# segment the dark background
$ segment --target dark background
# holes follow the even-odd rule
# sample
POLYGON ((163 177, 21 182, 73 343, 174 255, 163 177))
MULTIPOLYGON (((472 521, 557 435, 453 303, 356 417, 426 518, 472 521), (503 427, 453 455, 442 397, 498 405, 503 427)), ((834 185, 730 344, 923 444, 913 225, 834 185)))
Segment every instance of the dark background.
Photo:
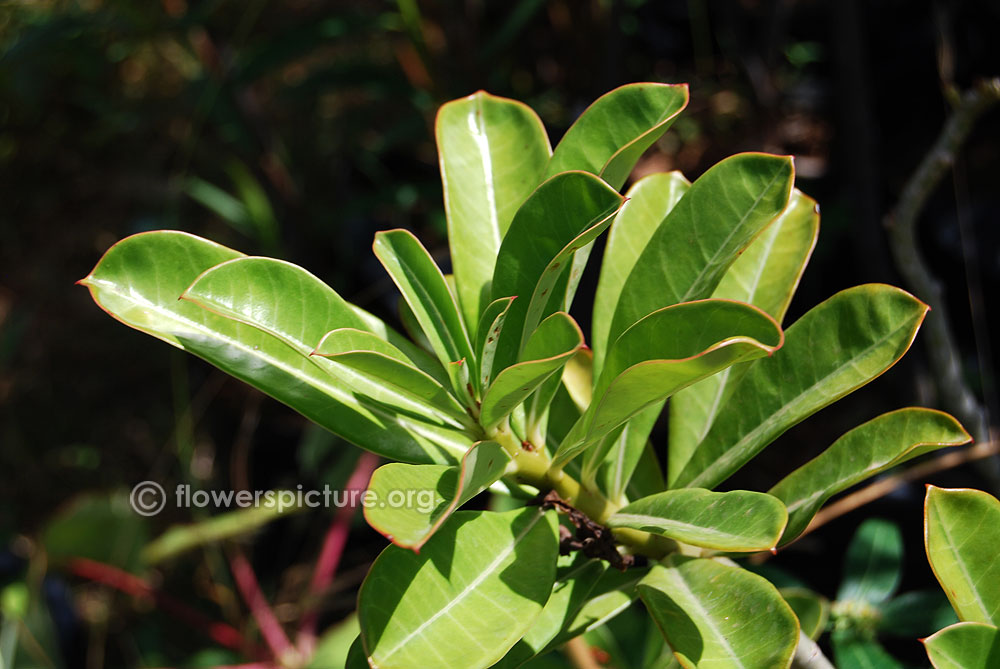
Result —
MULTIPOLYGON (((821 202, 821 236, 787 321, 842 288, 872 280, 904 285, 890 258, 882 222, 946 119, 951 92, 1000 73, 1000 8, 992 2, 745 0, 671 2, 623 0, 355 2, 350 1, 0 1, 0 490, 0 579, 7 583, 23 576, 49 521, 79 494, 126 490, 138 480, 196 481, 210 488, 244 483, 253 488, 342 482, 354 456, 350 447, 307 427, 296 414, 196 360, 113 322, 73 282, 86 275, 110 244, 131 233, 160 228, 184 229, 249 253, 277 256, 302 265, 360 305, 393 320, 396 297, 369 248, 375 230, 412 228, 438 258, 446 259, 445 227, 432 125, 439 104, 479 89, 525 101, 540 114, 554 143, 589 102, 617 85, 634 81, 690 82, 691 105, 639 164, 639 173, 680 168, 691 180, 727 154, 748 150, 795 154, 799 188, 821 202)), ((990 389, 995 370, 980 361, 998 325, 992 304, 1000 277, 999 111, 984 117, 921 218, 920 245, 944 284, 967 379, 978 394, 990 389), (967 269, 985 291, 985 305, 969 310, 967 269)), ((940 406, 920 338, 910 353, 893 371, 784 436, 733 483, 763 490, 857 423, 906 404, 940 406)), ((776 560, 829 596, 836 590, 844 543, 862 518, 875 514, 897 519, 908 545, 904 589, 934 584, 921 547, 921 485, 832 523, 776 560)), ((252 541, 254 566, 274 602, 295 602, 329 517, 318 511, 275 523, 252 541)), ((134 661, 134 647, 155 645, 164 661, 180 662, 205 644, 158 614, 136 610, 127 598, 105 598, 107 666, 134 661)), ((71 578, 52 581, 66 618, 58 634, 69 666, 94 666, 88 588, 71 578)), ((332 623, 352 609, 354 588, 382 541, 359 523, 324 621, 332 623)), ((240 609, 206 592, 202 561, 190 558, 157 574, 189 602, 215 600, 231 620, 242 621, 240 609)), ((985 487, 973 468, 938 474, 933 483, 985 487)), ((598 268, 594 263, 576 302, 583 324, 598 268)), ((185 518, 175 511, 148 523, 152 535, 185 518)), ((920 655, 915 641, 898 652, 920 655)))

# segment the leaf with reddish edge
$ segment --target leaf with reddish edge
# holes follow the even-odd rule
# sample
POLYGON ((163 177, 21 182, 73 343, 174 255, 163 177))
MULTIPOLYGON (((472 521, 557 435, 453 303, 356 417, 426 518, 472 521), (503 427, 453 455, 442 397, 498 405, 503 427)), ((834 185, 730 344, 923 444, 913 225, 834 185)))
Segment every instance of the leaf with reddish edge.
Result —
POLYGON ((439 109, 435 122, 435 135, 438 149, 450 248, 458 297, 465 320, 470 327, 476 324, 490 299, 490 284, 499 248, 517 209, 540 183, 552 152, 545 129, 535 112, 522 103, 480 92, 447 103, 439 109))
POLYGON ((957 669, 990 668, 1000 666, 1000 629, 990 624, 971 622, 961 622, 945 628, 923 640, 929 659, 935 669, 957 669))
POLYGON ((554 462, 554 466, 562 466, 646 407, 668 397, 678 390, 737 362, 771 354, 783 344, 783 333, 772 317, 750 305, 726 300, 700 300, 660 309, 637 322, 616 341, 610 352, 594 392, 594 399, 559 447, 554 462), (662 332, 671 332, 671 337, 663 337, 662 332))
POLYGON ((572 170, 583 170, 599 176, 617 190, 624 184, 636 163, 649 146, 662 136, 689 102, 688 84, 669 84, 642 82, 621 86, 600 97, 585 110, 566 133, 556 148, 546 170, 548 176, 572 170))
POLYGON ((440 270, 422 244, 409 231, 398 229, 377 233, 373 247, 375 254, 398 287, 438 358, 447 370, 455 395, 471 403, 468 391, 470 376, 468 368, 474 358, 468 333, 452 292, 440 270))
POLYGON ((931 567, 961 621, 997 625, 1000 620, 1000 557, 996 551, 1000 541, 1000 501, 985 492, 971 489, 946 489, 928 485, 925 503, 925 547, 931 567))
POLYGON ((396 546, 388 546, 376 560, 361 587, 357 604, 363 640, 370 667, 462 667, 466 669, 484 669, 496 663, 530 628, 550 596, 555 579, 558 544, 556 513, 535 508, 524 508, 501 513, 485 511, 460 511, 453 514, 418 554, 396 546))
POLYGON ((490 384, 494 357, 498 341, 509 309, 516 296, 496 299, 488 305, 484 311, 477 329, 475 346, 474 350, 477 356, 478 379, 477 380, 480 396, 490 384))
MULTIPOLYGON (((768 313, 781 323, 817 241, 819 229, 819 209, 817 203, 797 190, 793 190, 788 206, 741 254, 723 276, 712 297, 720 299, 732 299, 753 304, 768 313)), ((731 391, 749 367, 741 363, 697 383, 675 395, 670 403, 668 466, 676 470, 684 464, 707 433, 731 391)))
POLYGON ((745 552, 769 550, 776 546, 787 521, 788 516, 784 505, 773 496, 759 492, 740 490, 725 492, 715 492, 702 489, 687 488, 661 492, 632 502, 612 515, 606 523, 613 528, 630 528, 662 536, 693 546, 729 552, 745 552))
POLYGON ((113 245, 82 284, 88 287, 97 304, 119 321, 192 353, 283 402, 325 428, 355 444, 391 458, 409 462, 455 462, 471 445, 471 440, 459 431, 416 420, 361 397, 344 387, 344 383, 292 347, 287 342, 263 330, 216 314, 178 297, 205 271, 224 262, 243 257, 240 253, 190 234, 173 231, 157 231, 132 236, 113 245))
POLYGON ((784 478, 768 492, 782 500, 789 509, 789 522, 781 541, 782 545, 789 543, 802 533, 821 506, 833 495, 890 468, 937 449, 968 443, 972 439, 961 425, 950 415, 935 410, 919 408, 906 408, 884 414, 851 430, 838 439, 822 453, 784 478))
POLYGON ((901 289, 881 284, 867 284, 842 291, 809 311, 785 331, 785 345, 772 356, 755 361, 734 389, 729 400, 719 413, 712 427, 681 471, 670 470, 669 487, 696 487, 713 488, 725 480, 793 425, 876 378, 897 362, 908 350, 928 309, 927 305, 901 289))
POLYGON ((428 406, 427 410, 442 413, 452 418, 457 427, 473 429, 473 424, 465 408, 440 382, 411 364, 403 354, 386 342, 373 335, 352 329, 339 329, 327 333, 311 354, 323 357, 351 368, 371 378, 383 386, 390 387, 400 394, 428 406))
POLYGON ((564 365, 584 344, 582 332, 572 317, 563 312, 557 312, 541 323, 531 336, 521 355, 521 361, 501 371, 484 394, 480 417, 481 426, 488 431, 500 424, 506 417, 547 379, 564 365))
POLYGON ((558 295, 560 279, 572 263, 574 253, 590 244, 606 229, 623 202, 623 198, 596 176, 583 172, 567 172, 550 178, 538 187, 518 210, 500 247, 492 282, 492 296, 494 300, 518 295, 509 307, 496 350, 491 376, 495 378, 498 373, 516 362, 525 344, 541 320, 553 313, 565 309, 565 299, 558 295))
POLYGON ((500 479, 511 459, 505 450, 496 442, 484 441, 478 443, 465 454, 460 466, 418 465, 391 463, 381 466, 372 476, 369 487, 378 501, 376 505, 364 507, 364 515, 370 526, 398 546, 418 551, 456 509, 500 479), (405 492, 405 504, 393 504, 393 496, 405 492))

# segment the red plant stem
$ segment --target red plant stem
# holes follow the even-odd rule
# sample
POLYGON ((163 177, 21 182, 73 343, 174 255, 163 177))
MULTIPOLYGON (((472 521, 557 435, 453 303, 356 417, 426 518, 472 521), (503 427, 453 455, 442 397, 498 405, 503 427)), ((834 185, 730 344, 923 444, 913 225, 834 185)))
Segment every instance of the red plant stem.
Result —
POLYGON ((275 659, 280 659, 295 654, 296 651, 276 617, 261 589, 252 567, 242 553, 237 551, 230 557, 230 566, 238 589, 249 609, 275 659))
MULTIPOLYGON (((310 585, 310 594, 321 593, 327 590, 332 583, 346 544, 352 519, 356 509, 357 495, 349 495, 350 503, 339 508, 325 536, 319 557, 316 563, 310 585)), ((306 657, 310 657, 315 647, 318 618, 317 599, 303 613, 297 640, 299 651, 306 657)), ((345 487, 347 491, 361 491, 366 489, 379 460, 374 454, 363 451, 345 487)))
POLYGON ((75 558, 70 560, 67 566, 69 572, 77 576, 115 589, 135 598, 152 599, 158 607, 193 628, 206 633, 215 642, 225 647, 237 650, 243 649, 246 645, 244 638, 235 628, 225 623, 214 621, 198 611, 156 589, 143 579, 114 566, 84 558, 75 558))

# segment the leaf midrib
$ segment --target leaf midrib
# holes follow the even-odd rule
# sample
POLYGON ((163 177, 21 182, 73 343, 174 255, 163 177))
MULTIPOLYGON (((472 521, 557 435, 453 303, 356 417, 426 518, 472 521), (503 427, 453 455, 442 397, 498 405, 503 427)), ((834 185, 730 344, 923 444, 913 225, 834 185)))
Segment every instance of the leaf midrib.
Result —
MULTIPOLYGON (((855 362, 869 355, 873 350, 892 338, 899 332, 908 329, 912 318, 867 347, 862 351, 819 379, 787 402, 765 420, 713 460, 712 464, 693 479, 686 483, 684 487, 708 487, 701 484, 708 474, 731 464, 732 454, 740 450, 753 441, 769 426, 782 423, 777 418, 784 418, 803 397, 813 392, 817 387, 828 379, 842 373, 846 368, 854 366, 855 362)), ((818 407, 817 411, 872 380, 891 366, 900 358, 902 354, 896 357, 876 374, 836 395, 828 398, 826 402, 818 407)), ((705 442, 699 442, 699 447, 705 442)))
MULTIPOLYGON (((225 343, 268 363, 349 407, 356 410, 367 412, 390 423, 394 423, 402 428, 416 432, 425 438, 443 440, 447 436, 432 432, 428 433, 419 423, 412 422, 397 414, 391 414, 379 408, 360 401, 356 396, 333 385, 328 385, 315 376, 309 375, 303 376, 300 370, 290 367, 279 359, 244 344, 237 339, 224 335, 184 316, 165 308, 138 295, 124 292, 117 289, 117 284, 100 279, 91 279, 92 284, 126 301, 188 326, 193 331, 225 343)), ((295 348, 280 338, 264 332, 297 354, 295 348)), ((464 452, 465 446, 455 444, 454 447, 464 452)), ((327 374, 313 362, 313 365, 320 373, 327 374)), ((242 323, 248 327, 254 326, 242 323)))
MULTIPOLYGON (((632 522, 646 526, 658 527, 665 530, 674 528, 689 529, 694 533, 705 534, 724 539, 740 540, 740 546, 752 543, 752 537, 721 531, 717 529, 662 517, 643 514, 627 513, 620 512, 613 515, 608 521, 611 526, 625 522, 632 522)), ((765 548, 770 547, 769 543, 765 548)))
MULTIPOLYGON (((497 570, 500 566, 514 551, 527 534, 531 531, 544 516, 544 512, 539 511, 520 533, 497 556, 486 568, 464 587, 458 595, 450 600, 446 606, 438 611, 399 641, 390 650, 378 654, 385 658, 389 658, 410 641, 443 616, 448 614, 466 597, 477 590, 478 586, 497 570)), ((371 656, 375 655, 374 649, 371 656)))

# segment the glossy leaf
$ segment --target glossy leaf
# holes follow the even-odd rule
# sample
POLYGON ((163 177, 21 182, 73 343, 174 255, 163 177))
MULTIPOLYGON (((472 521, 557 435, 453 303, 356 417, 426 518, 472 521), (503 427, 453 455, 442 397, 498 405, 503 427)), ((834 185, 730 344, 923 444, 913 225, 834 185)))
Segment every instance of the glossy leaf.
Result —
POLYGON ((606 229, 623 201, 622 197, 597 177, 583 172, 571 172, 558 175, 546 181, 531 195, 517 212, 500 248, 492 283, 492 299, 516 296, 507 313, 494 360, 494 374, 516 362, 523 346, 541 319, 564 308, 563 299, 553 300, 553 293, 561 276, 571 264, 574 253, 589 244, 606 229))
POLYGON ((483 390, 489 387, 495 352, 507 313, 515 297, 500 298, 490 303, 484 311, 477 330, 475 352, 477 356, 478 384, 479 388, 483 390))
POLYGON ((557 312, 542 322, 530 337, 521 355, 521 361, 499 373, 484 395, 481 407, 480 422, 483 428, 488 431, 495 427, 505 418, 549 377, 563 366, 583 345, 583 335, 575 321, 565 312, 557 312))
POLYGON ((787 514, 783 504, 775 498, 763 493, 748 491, 715 492, 690 488, 666 491, 637 500, 614 513, 606 523, 613 528, 631 528, 667 537, 686 544, 723 551, 755 551, 768 550, 776 545, 787 520, 787 514))
POLYGON ((402 395, 451 417, 457 427, 471 427, 471 420, 466 410, 439 381, 412 365, 398 349, 370 334, 350 329, 338 329, 325 334, 311 355, 323 357, 362 373, 402 395))
POLYGON ((530 508, 501 513, 483 512, 456 512, 419 554, 391 545, 375 561, 361 589, 358 608, 364 646, 371 667, 489 667, 501 658, 529 629, 549 597, 555 578, 555 565, 558 548, 556 513, 530 508))
POLYGON ((789 605, 799 621, 801 630, 808 637, 813 640, 817 640, 824 630, 829 617, 830 609, 830 602, 825 597, 805 588, 783 588, 778 591, 789 605))
POLYGON ((556 148, 546 171, 548 176, 572 170, 582 170, 600 176, 617 190, 624 184, 636 163, 648 147, 663 135, 688 102, 688 88, 686 84, 674 85, 651 83, 636 83, 622 86, 600 97, 586 109, 566 133, 556 148))
POLYGON ((559 448, 555 461, 556 466, 565 463, 646 407, 668 397, 682 388, 737 362, 771 354, 781 346, 783 335, 774 320, 753 306, 714 299, 676 305, 659 310, 640 320, 617 340, 611 350, 594 392, 594 400, 559 448))
POLYGON ((812 309, 786 330, 784 346, 771 357, 754 362, 732 394, 703 441, 680 472, 670 472, 670 487, 714 487, 725 480, 790 427, 875 378, 894 364, 908 349, 928 309, 926 305, 902 290, 881 284, 869 284, 844 290, 812 309))
POLYGON ((972 439, 956 420, 943 412, 919 408, 907 408, 885 414, 854 428, 838 439, 820 455, 787 476, 768 492, 785 502, 789 512, 789 523, 781 543, 788 543, 801 534, 824 502, 833 495, 906 461, 940 448, 968 443, 972 439))
MULTIPOLYGON (((213 267, 201 274, 183 294, 182 298, 224 316, 247 324, 277 337, 301 355, 311 356, 315 346, 330 330, 363 327, 364 323, 347 302, 328 286, 301 268, 286 262, 267 258, 250 257, 232 260, 213 267)), ((436 395, 444 410, 419 395, 418 389, 434 397, 433 380, 414 368, 412 376, 423 377, 423 388, 409 389, 384 383, 372 365, 359 375, 359 367, 334 358, 310 357, 310 361, 351 389, 420 420, 428 420, 460 429, 467 424, 465 413, 452 410, 448 419, 446 396, 436 395)))
MULTIPOLYGON (((769 314, 781 323, 816 242, 819 229, 818 204, 795 189, 786 210, 756 238, 736 260, 725 274, 713 294, 714 298, 735 300, 753 304, 769 314)), ((743 364, 726 369, 677 393, 670 401, 669 442, 669 466, 676 469, 684 464, 711 427, 728 394, 749 367, 743 364)))
POLYGON ((834 630, 831 636, 831 644, 834 650, 834 657, 838 668, 847 669, 855 668, 860 669, 903 669, 903 665, 896 660, 874 639, 866 637, 851 629, 834 630))
POLYGON ((536 114, 524 104, 480 91, 470 96, 449 102, 440 108, 435 124, 453 269, 456 277, 457 291, 466 323, 475 325, 490 299, 490 284, 498 251, 515 212, 541 181, 552 151, 545 131, 536 114))
MULTIPOLYGON (((625 494, 642 459, 650 454, 655 462, 651 471, 644 471, 643 476, 648 481, 652 481, 653 490, 658 492, 664 489, 665 485, 659 463, 649 447, 649 437, 663 409, 663 402, 656 402, 635 415, 624 426, 602 456, 600 446, 592 448, 587 452, 583 470, 583 477, 588 482, 592 480, 613 501, 624 504, 625 494), (591 474, 596 466, 598 471, 591 474)), ((606 440, 615 435, 613 431, 603 439, 606 440)), ((632 500, 646 495, 631 495, 632 500)))
POLYGON ((587 600, 572 619, 547 646, 553 648, 587 632, 598 628, 626 610, 637 597, 636 586, 648 572, 648 568, 631 568, 624 572, 612 569, 606 570, 591 590, 587 600))
POLYGON ((879 633, 906 639, 911 639, 928 636, 945 627, 959 621, 947 598, 940 589, 907 592, 894 598, 880 607, 881 613, 878 629, 879 633))
POLYGON ((901 576, 903 548, 902 538, 899 528, 890 521, 875 518, 866 520, 857 530, 847 548, 843 578, 836 598, 838 602, 862 602, 875 606, 885 603, 896 592, 901 576))
POLYGON ((1000 619, 1000 557, 996 551, 1000 539, 1000 501, 985 492, 969 489, 946 489, 928 486, 925 504, 925 544, 928 558, 934 573, 959 617, 963 622, 976 622, 996 625, 1000 619))
POLYGON ((458 431, 434 426, 402 415, 388 407, 360 398, 325 370, 280 339, 260 329, 218 315, 178 297, 206 270, 242 254, 184 232, 160 231, 131 236, 112 247, 82 283, 88 287, 96 302, 118 320, 203 358, 227 372, 285 403, 315 422, 355 444, 394 459, 410 462, 455 462, 471 445, 472 441, 458 431))
POLYGON ((510 456, 496 442, 479 442, 466 453, 459 466, 429 465, 415 465, 392 463, 381 466, 373 473, 368 488, 375 496, 376 504, 363 507, 363 511, 368 524, 396 545, 418 551, 456 509, 500 479, 510 461, 510 456))
POLYGON ((934 669, 957 669, 990 668, 1000 666, 1000 629, 992 625, 972 622, 961 622, 941 630, 923 641, 934 669))
POLYGON ((785 207, 790 195, 793 172, 791 158, 761 154, 747 153, 727 158, 711 168, 691 185, 650 238, 625 282, 609 330, 608 341, 612 342, 633 324, 650 313, 667 306, 710 297, 727 270, 740 253, 785 207))
POLYGON ((572 623, 606 568, 607 564, 595 559, 584 559, 575 564, 557 578, 552 593, 542 611, 526 634, 521 638, 501 661, 495 665, 496 669, 513 669, 533 657, 548 651, 559 633, 572 623))
POLYGON ((609 344, 608 335, 616 306, 626 279, 655 231, 691 185, 680 172, 650 174, 637 181, 626 193, 627 200, 618 213, 610 228, 604 253, 593 308, 591 344, 594 351, 595 366, 599 371, 609 344))
POLYGON ((377 233, 373 247, 375 254, 399 289, 439 359, 448 371, 456 394, 467 398, 468 368, 474 361, 470 340, 453 295, 440 270, 419 240, 406 230, 391 230, 377 233))
POLYGON ((799 626, 792 610, 768 581, 739 567, 727 565, 711 559, 692 558, 673 555, 654 567, 638 586, 639 594, 683 667, 703 669, 739 667, 747 669, 773 669, 789 666, 799 638, 799 626))

